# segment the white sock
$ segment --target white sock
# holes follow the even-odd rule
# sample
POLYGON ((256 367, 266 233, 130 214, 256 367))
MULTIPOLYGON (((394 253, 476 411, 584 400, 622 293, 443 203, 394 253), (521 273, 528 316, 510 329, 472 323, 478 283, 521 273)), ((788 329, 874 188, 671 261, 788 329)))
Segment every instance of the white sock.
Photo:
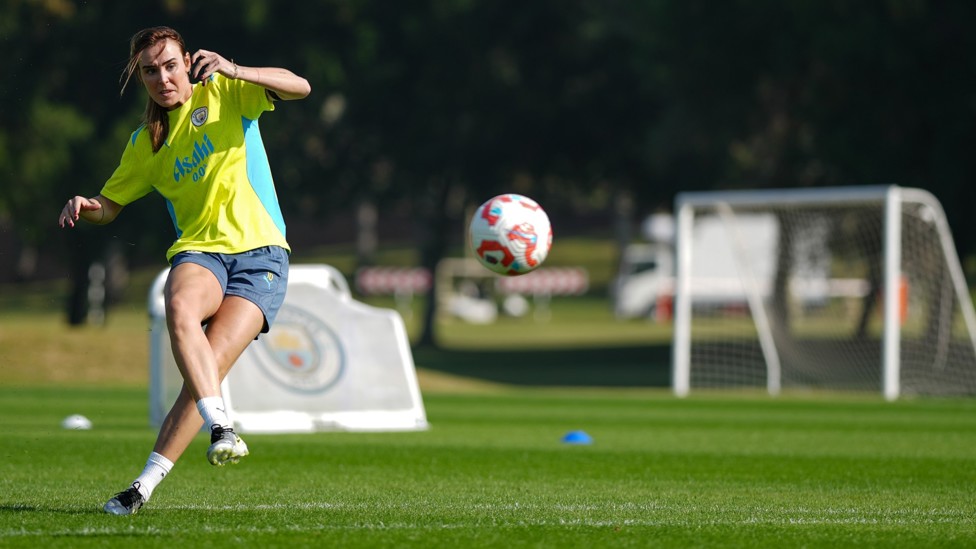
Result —
POLYGON ((215 424, 224 427, 231 427, 231 424, 225 410, 226 410, 223 398, 219 397, 204 397, 197 401, 197 408, 204 420, 204 426, 209 432, 215 424))
POLYGON ((149 457, 142 473, 136 480, 139 484, 137 488, 147 502, 153 491, 162 481, 170 471, 174 464, 164 456, 153 451, 149 457))

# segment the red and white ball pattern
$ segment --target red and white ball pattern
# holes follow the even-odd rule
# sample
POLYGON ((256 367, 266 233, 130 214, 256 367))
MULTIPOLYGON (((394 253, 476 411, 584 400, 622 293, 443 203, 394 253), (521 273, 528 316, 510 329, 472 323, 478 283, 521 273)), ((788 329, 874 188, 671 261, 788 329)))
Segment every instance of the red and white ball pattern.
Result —
POLYGON ((470 243, 477 259, 489 270, 506 276, 516 276, 530 272, 538 267, 545 261, 552 244, 552 228, 547 214, 536 201, 519 194, 503 194, 494 197, 482 204, 475 212, 469 228, 470 243))

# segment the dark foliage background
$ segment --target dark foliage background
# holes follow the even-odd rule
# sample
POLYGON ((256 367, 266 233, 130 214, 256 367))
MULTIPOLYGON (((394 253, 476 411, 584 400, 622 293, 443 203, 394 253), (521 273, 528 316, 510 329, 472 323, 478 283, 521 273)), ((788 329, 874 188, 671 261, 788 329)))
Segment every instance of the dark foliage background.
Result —
POLYGON ((64 199, 75 194, 94 195, 117 164, 126 137, 137 125, 146 97, 137 84, 119 95, 119 75, 127 56, 128 38, 140 28, 164 23, 182 31, 191 49, 209 48, 246 65, 282 65, 309 78, 314 93, 305 101, 283 104, 261 122, 293 241, 307 245, 353 238, 341 229, 363 203, 380 211, 381 231, 415 243, 426 266, 443 256, 466 210, 499 190, 523 192, 543 202, 554 217, 596 219, 598 223, 566 223, 564 232, 610 230, 617 214, 637 217, 670 204, 680 190, 899 183, 929 189, 944 203, 962 256, 976 252, 972 214, 976 109, 974 35, 966 27, 976 16, 976 3, 903 0, 842 1, 706 0, 539 0, 535 2, 455 0, 180 1, 102 2, 4 0, 0 6, 0 105, 0 281, 84 271, 85 262, 100 250, 114 249, 132 261, 160 261, 172 230, 160 201, 150 198, 130 207, 110 229, 58 232, 53 221, 64 199), (416 220, 410 229, 383 227, 383 219, 416 220))

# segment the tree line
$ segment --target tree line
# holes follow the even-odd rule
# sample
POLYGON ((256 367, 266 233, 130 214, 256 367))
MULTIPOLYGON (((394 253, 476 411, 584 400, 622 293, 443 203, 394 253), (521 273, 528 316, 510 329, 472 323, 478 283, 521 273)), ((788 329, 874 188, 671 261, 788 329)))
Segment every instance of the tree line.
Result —
POLYGON ((87 2, 11 0, 0 9, 0 42, 5 61, 0 80, 0 218, 7 218, 21 253, 9 264, 28 272, 38 251, 64 251, 79 278, 92 255, 108 248, 132 257, 162 254, 172 230, 160 203, 133 204, 111 231, 57 232, 54 222, 59 205, 71 194, 95 194, 117 164, 127 136, 137 125, 146 98, 137 85, 118 93, 130 35, 142 27, 164 24, 181 30, 191 49, 208 48, 246 65, 280 65, 308 77, 314 90, 310 99, 282 106, 261 125, 287 219, 323 218, 367 204, 378 209, 407 209, 418 222, 411 229, 423 264, 431 268, 445 253, 467 208, 495 192, 516 191, 534 196, 552 210, 610 211, 628 202, 634 215, 670 204, 680 190, 827 186, 895 183, 928 189, 944 202, 961 253, 970 256, 976 247, 972 215, 974 158, 969 152, 976 123, 973 35, 965 28, 976 12, 972 2, 726 0, 535 0, 409 0, 207 1, 87 2))

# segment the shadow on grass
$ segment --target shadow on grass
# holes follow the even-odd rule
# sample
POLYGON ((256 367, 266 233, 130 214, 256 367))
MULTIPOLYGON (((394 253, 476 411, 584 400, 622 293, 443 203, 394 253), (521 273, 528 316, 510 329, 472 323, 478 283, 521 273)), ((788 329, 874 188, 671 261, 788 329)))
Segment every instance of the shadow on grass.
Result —
POLYGON ((644 387, 670 387, 671 345, 645 345, 601 348, 571 348, 516 350, 417 348, 413 349, 414 361, 418 367, 465 377, 515 385, 534 386, 644 387))
POLYGON ((100 508, 88 507, 81 508, 77 507, 65 507, 39 506, 24 504, 5 504, 0 506, 0 516, 7 515, 13 515, 21 513, 49 513, 73 515, 105 515, 104 511, 100 508))

